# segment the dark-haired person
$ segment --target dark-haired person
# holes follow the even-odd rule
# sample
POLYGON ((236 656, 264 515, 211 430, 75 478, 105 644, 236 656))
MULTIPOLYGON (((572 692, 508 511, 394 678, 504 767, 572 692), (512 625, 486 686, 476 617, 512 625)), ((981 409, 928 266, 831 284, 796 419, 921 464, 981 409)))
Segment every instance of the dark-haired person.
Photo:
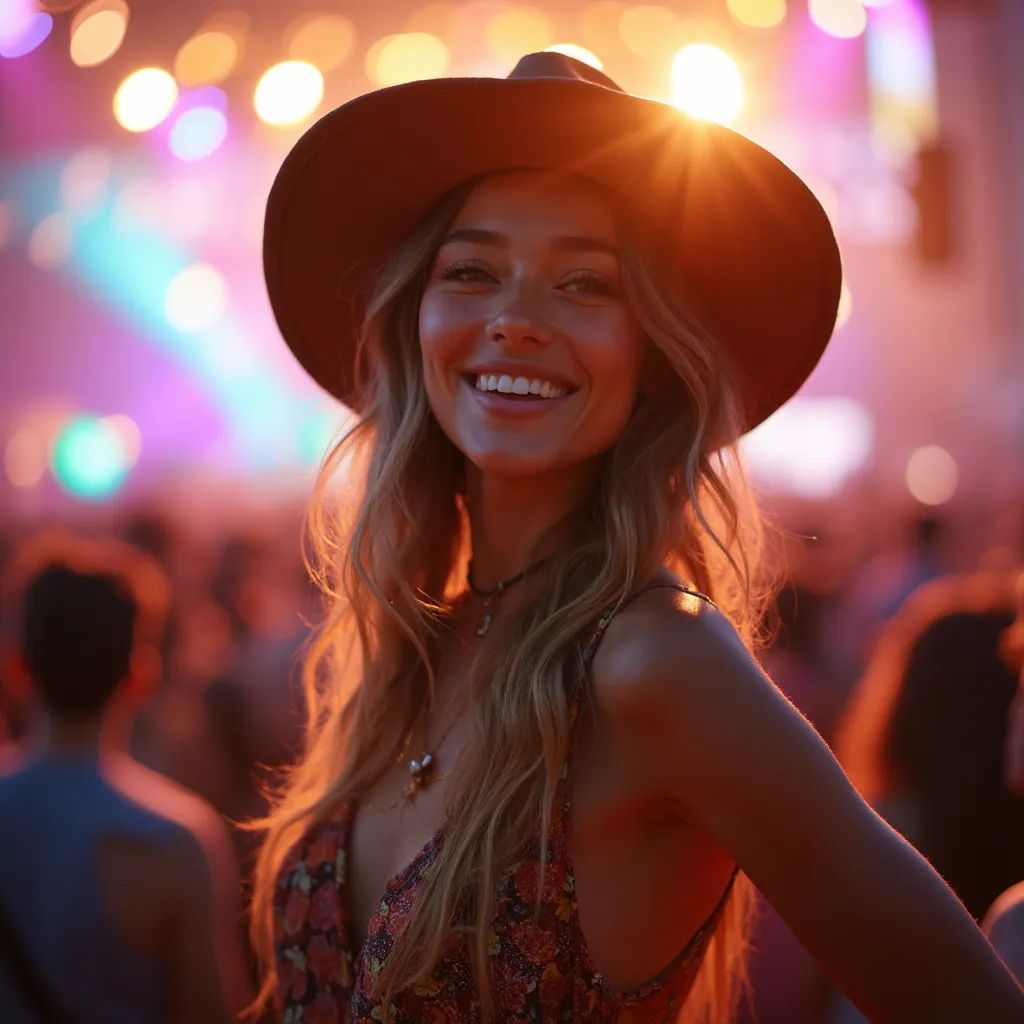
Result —
POLYGON ((123 750, 132 714, 159 670, 158 648, 168 599, 166 579, 153 561, 123 544, 47 533, 17 550, 8 586, 17 607, 13 663, 22 686, 30 687, 35 711, 30 733, 20 742, 15 770, 0 779, 0 1017, 5 1022, 136 1024, 161 1021, 219 1024, 232 1019, 249 995, 237 925, 241 911, 238 873, 225 824, 202 799, 132 760, 123 750))
POLYGON ((841 276, 838 248, 824 212, 805 185, 774 156, 724 127, 693 122, 672 107, 626 94, 598 70, 555 52, 526 55, 507 79, 434 79, 376 91, 328 113, 300 139, 280 170, 268 201, 263 257, 272 306, 285 338, 308 371, 356 413, 356 423, 329 455, 309 520, 328 611, 306 661, 307 734, 302 755, 270 814, 254 885, 254 936, 267 971, 259 1002, 287 1022, 469 1022, 728 1021, 742 971, 751 888, 756 884, 824 968, 879 1024, 1019 1024, 1024 995, 951 891, 922 858, 860 799, 821 738, 761 671, 751 654, 761 603, 758 513, 744 487, 735 441, 790 397, 815 365, 834 326, 841 276))
MULTIPOLYGON (((1013 634, 1015 573, 1007 571, 941 577, 916 589, 882 631, 866 671, 853 694, 836 736, 837 754, 863 796, 928 859, 962 901, 968 912, 979 922, 998 895, 1024 873, 1024 793, 1010 786, 1003 760, 1009 737, 1008 718, 1018 686, 1019 664, 1009 659, 1007 639, 1013 634)), ((864 1018, 839 1000, 830 1022, 862 1022, 864 1018)))

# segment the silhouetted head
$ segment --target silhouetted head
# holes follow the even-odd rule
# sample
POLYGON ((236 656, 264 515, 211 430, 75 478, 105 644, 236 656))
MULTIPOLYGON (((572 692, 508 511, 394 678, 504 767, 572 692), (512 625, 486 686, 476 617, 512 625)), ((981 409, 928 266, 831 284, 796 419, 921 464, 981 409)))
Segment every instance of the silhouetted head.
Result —
POLYGON ((43 704, 54 716, 67 720, 89 718, 101 713, 121 681, 151 674, 166 615, 168 589, 164 574, 149 557, 119 542, 86 540, 63 534, 48 534, 29 541, 15 555, 15 584, 18 615, 18 643, 22 663, 43 704))

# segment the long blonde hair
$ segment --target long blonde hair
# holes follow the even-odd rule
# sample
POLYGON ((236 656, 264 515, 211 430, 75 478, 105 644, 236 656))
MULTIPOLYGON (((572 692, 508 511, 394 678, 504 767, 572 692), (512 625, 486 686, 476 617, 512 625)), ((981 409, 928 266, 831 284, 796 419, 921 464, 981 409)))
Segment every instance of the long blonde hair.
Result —
MULTIPOLYGON (((686 295, 658 277, 636 228, 621 223, 623 286, 661 367, 614 448, 605 453, 592 494, 539 541, 535 552, 557 551, 546 564, 539 596, 495 624, 490 656, 470 671, 475 732, 452 776, 445 842, 426 877, 416 905, 376 981, 375 994, 388 1009, 395 994, 429 973, 450 940, 452 927, 466 934, 484 1020, 494 1015, 487 968, 487 936, 494 888, 539 820, 544 861, 559 772, 570 744, 567 674, 584 672, 579 643, 600 616, 665 565, 714 599, 753 650, 768 589, 757 579, 764 526, 733 443, 741 429, 741 412, 729 370, 686 295)), ((470 554, 463 456, 440 429, 426 398, 417 331, 419 300, 440 240, 479 178, 445 196, 382 270, 370 297, 356 356, 361 416, 325 457, 307 516, 307 562, 326 599, 326 617, 309 642, 303 667, 306 729, 303 754, 273 794, 270 814, 247 826, 266 831, 253 879, 251 937, 264 974, 251 1014, 271 1003, 275 989, 272 904, 275 882, 289 848, 348 798, 357 797, 395 763, 403 737, 423 705, 424 679, 432 696, 438 655, 470 554)), ((743 986, 753 890, 740 874, 680 1020, 721 1022, 730 1019, 743 986)))

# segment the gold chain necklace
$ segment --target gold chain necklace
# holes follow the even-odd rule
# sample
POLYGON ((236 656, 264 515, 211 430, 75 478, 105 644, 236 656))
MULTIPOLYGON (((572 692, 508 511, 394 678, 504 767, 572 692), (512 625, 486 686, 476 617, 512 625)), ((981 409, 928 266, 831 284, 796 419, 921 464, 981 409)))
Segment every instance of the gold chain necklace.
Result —
MULTIPOLYGON (((419 759, 409 759, 409 779, 398 798, 387 806, 367 805, 375 810, 383 811, 391 810, 403 801, 406 806, 412 803, 420 790, 448 776, 452 770, 440 774, 436 774, 436 757, 428 744, 419 759)), ((549 558, 545 558, 535 563, 512 578, 500 582, 490 591, 481 591, 472 583, 472 559, 469 564, 467 579, 470 589, 476 594, 484 598, 482 618, 475 632, 478 637, 488 633, 493 617, 491 610, 492 603, 511 586, 540 568, 549 558)), ((416 724, 415 721, 406 734, 402 750, 395 763, 399 763, 406 758, 416 724)), ((439 750, 444 740, 459 719, 457 714, 432 749, 439 750)), ((429 729, 429 713, 428 709, 428 733, 429 729)))

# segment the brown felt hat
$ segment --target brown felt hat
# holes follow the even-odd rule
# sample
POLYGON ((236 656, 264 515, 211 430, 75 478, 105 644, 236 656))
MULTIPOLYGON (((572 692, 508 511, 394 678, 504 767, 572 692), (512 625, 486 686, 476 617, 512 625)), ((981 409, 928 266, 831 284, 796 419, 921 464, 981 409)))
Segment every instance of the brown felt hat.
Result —
POLYGON ((792 396, 817 364, 835 325, 841 281, 840 253, 828 219, 818 200, 792 170, 762 147, 721 125, 692 119, 670 105, 629 95, 591 66, 553 51, 525 55, 507 78, 453 78, 418 81, 366 93, 326 114, 301 136, 279 170, 269 195, 264 232, 264 269, 271 304, 284 339, 317 383, 357 411, 354 350, 368 287, 387 258, 437 200, 460 183, 491 171, 512 168, 558 169, 592 179, 621 197, 625 209, 649 225, 661 260, 667 260, 698 305, 738 377, 749 430, 792 396))

